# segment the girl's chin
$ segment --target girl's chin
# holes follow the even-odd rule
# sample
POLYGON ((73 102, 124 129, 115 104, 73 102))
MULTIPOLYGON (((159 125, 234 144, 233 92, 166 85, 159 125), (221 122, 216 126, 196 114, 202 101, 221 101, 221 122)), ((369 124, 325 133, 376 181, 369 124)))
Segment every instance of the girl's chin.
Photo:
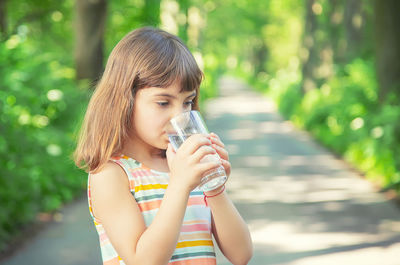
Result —
POLYGON ((166 141, 165 141, 161 144, 158 146, 156 147, 159 149, 165 151, 167 150, 169 142, 167 139, 166 141))
POLYGON ((164 146, 165 148, 163 149, 167 149, 169 142, 170 144, 169 138, 166 138, 164 141, 164 146))

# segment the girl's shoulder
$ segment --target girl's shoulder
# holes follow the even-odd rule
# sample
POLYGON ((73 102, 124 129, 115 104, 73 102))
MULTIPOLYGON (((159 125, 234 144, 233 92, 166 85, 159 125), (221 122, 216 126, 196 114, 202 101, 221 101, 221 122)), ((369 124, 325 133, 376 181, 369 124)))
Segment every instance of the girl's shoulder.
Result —
POLYGON ((122 167, 111 161, 109 161, 97 172, 89 174, 88 185, 88 191, 89 207, 96 222, 103 222, 110 213, 114 213, 114 209, 116 209, 122 205, 125 205, 127 198, 131 198, 130 183, 122 167))
POLYGON ((127 187, 125 186, 130 184, 129 183, 128 179, 126 178, 126 174, 124 170, 121 166, 116 163, 112 161, 108 161, 98 172, 92 173, 89 174, 90 182, 92 187, 97 186, 104 186, 104 188, 109 187, 109 188, 114 187, 122 186, 127 187))

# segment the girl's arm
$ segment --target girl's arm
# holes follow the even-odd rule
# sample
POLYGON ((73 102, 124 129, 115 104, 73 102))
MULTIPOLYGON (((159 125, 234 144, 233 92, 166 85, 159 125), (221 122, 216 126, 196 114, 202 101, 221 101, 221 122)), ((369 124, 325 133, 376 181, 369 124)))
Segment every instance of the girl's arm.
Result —
MULTIPOLYGON (((248 264, 252 256, 253 251, 252 247, 252 243, 249 231, 246 224, 225 192, 215 197, 207 198, 207 202, 211 209, 213 218, 213 223, 212 228, 215 239, 221 251, 230 262, 235 265, 243 265, 248 264)), ((210 192, 209 195, 213 195, 210 192)))
POLYGON ((198 148, 211 143, 203 136, 191 136, 176 153, 172 152, 170 146, 167 151, 167 155, 170 169, 170 181, 159 210, 150 226, 146 228, 144 220, 139 208, 129 189, 129 183, 124 171, 117 165, 109 162, 101 172, 91 175, 91 194, 93 213, 102 223, 109 239, 119 255, 127 265, 134 264, 167 264, 175 250, 187 205, 189 194, 192 189, 198 185, 203 174, 207 171, 220 165, 214 162, 200 163, 200 161, 205 155, 215 153, 213 148, 198 148))
MULTIPOLYGON (((253 248, 250 233, 246 224, 233 204, 225 192, 224 192, 216 196, 207 198, 207 202, 211 209, 213 218, 213 224, 212 228, 215 239, 224 256, 235 265, 244 265, 248 263, 252 256, 253 252, 253 248)), ((224 147, 224 145, 216 134, 211 134, 212 138, 213 146, 220 156, 228 176, 231 170, 231 166, 228 160, 228 154, 224 147)), ((214 191, 207 192, 206 195, 211 196, 220 193, 223 188, 220 188, 214 191)))

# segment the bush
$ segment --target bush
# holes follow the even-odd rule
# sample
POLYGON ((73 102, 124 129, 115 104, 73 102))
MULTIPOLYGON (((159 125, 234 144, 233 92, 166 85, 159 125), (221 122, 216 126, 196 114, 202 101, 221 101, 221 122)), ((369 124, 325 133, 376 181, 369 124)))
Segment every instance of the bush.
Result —
POLYGON ((0 43, 0 110, 0 168, 1 172, 0 183, 0 200, 2 204, 0 212, 0 250, 4 248, 6 243, 19 228, 34 220, 38 212, 55 210, 64 202, 69 201, 81 193, 86 184, 84 173, 77 170, 70 159, 70 155, 74 147, 74 131, 85 104, 87 97, 86 93, 78 89, 74 81, 74 69, 60 65, 58 58, 49 53, 35 50, 30 44, 18 35, 14 35, 5 42, 0 43))

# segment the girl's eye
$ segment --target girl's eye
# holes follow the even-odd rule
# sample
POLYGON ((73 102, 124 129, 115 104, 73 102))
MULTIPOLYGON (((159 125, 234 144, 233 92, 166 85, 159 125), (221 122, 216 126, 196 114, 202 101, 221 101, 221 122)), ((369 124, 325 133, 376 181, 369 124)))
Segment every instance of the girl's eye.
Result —
POLYGON ((193 106, 194 104, 194 102, 192 101, 187 101, 189 102, 185 102, 185 105, 189 106, 193 106))
POLYGON ((168 102, 158 102, 156 103, 162 107, 164 107, 168 105, 170 103, 168 102))

